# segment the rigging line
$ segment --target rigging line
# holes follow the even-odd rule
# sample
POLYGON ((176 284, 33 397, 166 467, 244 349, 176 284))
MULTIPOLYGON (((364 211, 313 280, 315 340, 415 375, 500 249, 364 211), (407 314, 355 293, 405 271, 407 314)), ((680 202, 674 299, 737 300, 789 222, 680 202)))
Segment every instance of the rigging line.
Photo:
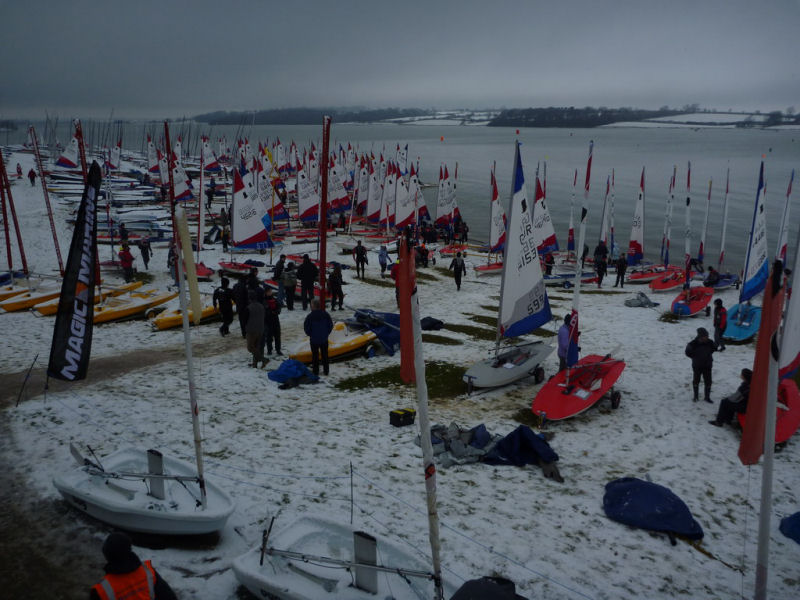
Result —
MULTIPOLYGON (((496 551, 493 546, 488 546, 463 533, 460 529, 454 528, 443 521, 439 521, 442 526, 487 551, 529 572, 534 574, 547 581, 563 588, 576 595, 592 600, 592 597, 579 590, 574 589, 565 584, 531 568, 508 556, 496 551)), ((369 479, 355 469, 354 473, 377 488, 407 507, 412 511, 418 514, 425 514, 425 511, 414 506, 405 501, 383 488, 373 481, 369 479)))

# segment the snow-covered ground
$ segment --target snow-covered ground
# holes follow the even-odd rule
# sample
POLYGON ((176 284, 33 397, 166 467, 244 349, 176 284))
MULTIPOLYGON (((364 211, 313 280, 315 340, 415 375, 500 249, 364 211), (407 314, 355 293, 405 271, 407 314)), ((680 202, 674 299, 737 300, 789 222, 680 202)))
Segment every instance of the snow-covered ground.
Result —
POLYGON ((768 115, 762 115, 747 113, 725 113, 699 112, 701 113, 682 114, 655 118, 650 121, 657 122, 671 122, 695 124, 710 123, 720 124, 733 123, 749 120, 758 123, 765 121, 768 115))
MULTIPOLYGON (((591 285, 581 294, 582 352, 614 353, 628 364, 617 386, 623 395, 620 408, 612 411, 607 400, 574 419, 548 424, 564 484, 544 478, 539 468, 496 467, 476 464, 437 470, 443 565, 447 575, 457 581, 481 575, 501 574, 515 580, 518 592, 527 598, 733 598, 752 595, 761 467, 742 467, 736 456, 739 432, 709 425, 720 398, 735 390, 741 368, 752 365, 754 345, 731 346, 715 358, 713 404, 691 402, 691 368, 683 350, 698 326, 712 328, 706 315, 673 323, 658 320, 673 296, 650 294, 661 306, 656 309, 628 308, 622 302, 640 288, 610 289, 613 277, 600 293, 591 285), (706 533, 699 547, 609 521, 601 508, 605 483, 624 476, 645 477, 670 488, 684 500, 706 533)), ((429 554, 420 448, 414 443, 417 427, 392 428, 389 411, 415 405, 414 388, 399 385, 345 392, 336 383, 397 364, 399 357, 380 356, 333 364, 324 382, 280 391, 263 370, 250 368, 244 342, 236 334, 221 339, 214 324, 191 328, 192 343, 205 349, 194 362, 207 475, 230 492, 238 505, 215 548, 136 549, 141 557, 148 557, 183 598, 233 599, 239 597, 230 561, 258 544, 271 516, 279 528, 303 514, 323 515, 346 522, 350 514, 350 464, 353 469, 354 521, 365 530, 390 537, 423 554, 429 554)), ((3 444, 5 459, 28 471, 27 485, 45 500, 57 501, 52 476, 73 466, 68 443, 89 444, 100 457, 124 445, 156 448, 191 461, 193 450, 182 331, 153 332, 147 322, 135 321, 95 327, 93 356, 130 356, 141 350, 174 349, 173 358, 147 367, 132 360, 126 374, 112 379, 90 369, 89 379, 62 392, 28 388, 19 407, 4 410, 12 435, 3 444)), ((518 425, 517 414, 527 412, 539 386, 529 379, 514 386, 470 396, 457 384, 446 398, 431 398, 431 422, 472 427, 483 422, 492 433, 508 434, 518 425)), ((776 455, 770 565, 769 597, 797 598, 799 546, 778 532, 779 518, 797 511, 800 464, 796 441, 776 455)), ((427 269, 435 280, 420 279, 421 314, 455 324, 479 325, 472 316, 495 317, 499 294, 498 278, 475 277, 471 269, 459 293, 444 270, 427 269)), ((37 368, 46 366, 54 320, 29 313, 2 314, 6 339, 0 351, 2 373, 23 373, 38 353, 37 368)), ((39 271, 52 271, 56 263, 40 188, 23 179, 13 181, 13 193, 30 263, 39 271)), ((465 366, 488 355, 491 343, 443 329, 458 345, 424 344, 425 359, 465 366)), ((347 305, 391 311, 396 306, 392 289, 358 281, 351 270, 345 271, 347 305)), ((284 349, 302 339, 302 309, 281 313, 284 349)), ((571 292, 551 291, 554 320, 546 327, 554 332, 572 302, 571 292)), ((149 268, 158 286, 167 286, 166 249, 157 247, 149 268)), ((66 254, 70 236, 63 206, 56 209, 62 252, 66 254)), ((201 256, 212 267, 222 256, 219 245, 201 256)), ((33 161, 29 155, 11 156, 11 170, 18 160, 26 173, 33 161)), ((109 529, 86 521, 100 545, 109 529)), ((370 254, 367 276, 379 278, 376 257, 370 254)), ((558 369, 555 352, 544 365, 548 376, 558 369)), ((736 290, 720 293, 727 307, 736 302, 736 290)), ((65 513, 79 522, 84 518, 65 508, 65 513)))

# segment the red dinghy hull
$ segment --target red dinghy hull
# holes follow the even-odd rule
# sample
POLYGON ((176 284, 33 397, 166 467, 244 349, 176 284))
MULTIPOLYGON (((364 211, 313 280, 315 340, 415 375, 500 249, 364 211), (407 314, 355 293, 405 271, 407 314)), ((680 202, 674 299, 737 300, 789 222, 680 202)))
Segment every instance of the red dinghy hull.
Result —
MULTIPOLYGON (((561 420, 580 414, 595 404, 608 393, 623 371, 626 365, 624 361, 607 356, 595 355, 587 355, 569 370, 563 370, 551 378, 538 392, 532 403, 532 412, 549 420, 561 420), (569 371, 569 384, 566 379, 569 371)), ((616 404, 612 397, 612 406, 616 404)))
POLYGON ((648 283, 654 280, 676 271, 680 272, 683 270, 676 266, 670 265, 666 267, 662 266, 655 266, 638 269, 628 273, 626 280, 629 283, 648 283))
MULTIPOLYGON (((649 284, 650 289, 655 292, 662 291, 670 291, 682 287, 687 280, 686 277, 685 272, 681 270, 675 270, 661 276, 651 281, 649 284)), ((689 281, 694 276, 694 272, 690 272, 689 277, 689 281)))
MULTIPOLYGON (((780 382, 778 390, 778 399, 776 424, 775 439, 775 444, 786 442, 797 430, 800 425, 800 391, 794 380, 787 378, 780 382)), ((738 416, 738 421, 743 428, 746 421, 746 414, 741 412, 738 416)))
POLYGON ((671 307, 671 312, 676 315, 683 317, 693 316, 704 310, 710 302, 714 292, 714 288, 701 286, 695 286, 683 291, 673 300, 671 307))

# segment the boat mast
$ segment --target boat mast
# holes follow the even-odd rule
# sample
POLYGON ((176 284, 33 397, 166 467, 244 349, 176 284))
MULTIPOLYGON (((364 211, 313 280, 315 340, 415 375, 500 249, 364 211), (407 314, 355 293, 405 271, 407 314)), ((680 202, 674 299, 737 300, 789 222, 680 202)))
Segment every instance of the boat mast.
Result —
POLYGON ((688 163, 687 178, 687 194, 685 208, 685 257, 684 255, 685 281, 684 286, 688 288, 690 283, 691 275, 691 212, 690 207, 691 199, 690 192, 691 170, 691 162, 688 163))
MULTIPOLYGON (((508 261, 508 251, 509 245, 508 238, 503 249, 503 271, 501 275, 500 290, 500 303, 498 309, 498 313, 496 329, 495 352, 495 358, 499 354, 499 350, 501 335, 503 298, 506 275, 506 269, 510 267, 508 261)), ((517 178, 517 172, 522 168, 520 164, 521 160, 519 148, 519 140, 515 140, 515 154, 514 163, 512 171, 512 183, 510 191, 509 210, 508 221, 513 223, 515 189, 517 178)), ((522 184, 524 189, 524 178, 522 184)))
POLYGON ((699 250, 697 259, 701 266, 704 263, 705 253, 705 245, 711 201, 713 179, 709 179, 709 183, 705 215, 702 229, 701 232, 699 250))
POLYGON ((786 266, 789 224, 790 201, 794 176, 794 170, 793 168, 791 175, 786 195, 786 199, 781 222, 781 228, 779 232, 779 236, 776 257, 781 263, 786 266))
POLYGON ((60 275, 64 277, 64 268, 61 254, 55 225, 45 177, 45 172, 41 158, 38 141, 34 127, 30 125, 29 132, 34 151, 35 160, 40 174, 40 180, 42 187, 53 238, 54 246, 58 262, 60 275))
POLYGON ((320 299, 320 306, 324 309, 326 301, 326 269, 327 247, 327 220, 328 198, 328 185, 329 171, 327 166, 328 160, 331 123, 332 118, 326 114, 323 118, 323 127, 322 154, 325 159, 325 168, 321 169, 321 192, 319 220, 320 244, 319 257, 320 261, 319 270, 320 299))
POLYGON ((198 198, 198 207, 199 211, 198 218, 197 243, 196 262, 200 263, 200 252, 203 248, 203 233, 205 226, 205 205, 204 198, 205 194, 204 185, 204 171, 205 163, 204 148, 205 144, 201 140, 200 151, 200 168, 198 198))
MULTIPOLYGON (((0 149, 0 174, 2 177, 2 181, 0 181, 0 188, 4 188, 5 192, 5 197, 11 212, 21 257, 23 272, 27 279, 29 272, 25 253, 12 194, 10 183, 5 165, 3 161, 2 151, 0 149)), ((9 249, 9 269, 11 272, 11 257, 9 237, 7 233, 6 238, 6 242, 9 249)), ((6 222, 4 213, 4 223, 8 223, 6 222)))
POLYGON ((726 177, 726 185, 724 198, 722 222, 722 227, 719 258, 718 263, 718 269, 721 274, 724 272, 724 260, 728 209, 729 179, 730 170, 728 166, 726 177))

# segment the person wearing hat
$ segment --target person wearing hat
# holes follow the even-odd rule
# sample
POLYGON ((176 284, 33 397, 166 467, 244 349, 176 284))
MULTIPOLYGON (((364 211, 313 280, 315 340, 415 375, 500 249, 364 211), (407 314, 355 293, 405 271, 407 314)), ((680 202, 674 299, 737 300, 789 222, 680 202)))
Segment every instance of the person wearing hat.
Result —
POLYGON ((130 538, 123 533, 115 532, 107 537, 102 547, 102 551, 107 563, 104 568, 106 573, 102 581, 92 587, 90 591, 90 600, 113 600, 123 598, 134 600, 138 599, 159 600, 177 600, 177 596, 166 581, 156 571, 149 560, 142 562, 132 550, 130 538))
POLYGON ((714 300, 713 320, 714 332, 714 341, 718 346, 720 352, 725 350, 725 346, 723 340, 723 335, 726 329, 727 323, 727 311, 723 304, 722 299, 718 298, 714 300))
POLYGON ((717 344, 709 338, 708 332, 705 328, 701 327, 697 329, 697 336, 686 345, 685 352, 686 356, 692 359, 693 378, 692 382, 693 390, 693 402, 699 401, 698 394, 699 384, 701 377, 704 382, 704 401, 711 403, 710 394, 712 379, 713 354, 717 349, 717 344))
POLYGON ((715 426, 720 427, 725 424, 731 424, 733 420, 734 415, 746 412, 752 376, 752 371, 748 368, 742 368, 740 375, 742 382, 735 393, 723 399, 721 399, 716 418, 708 422, 715 426))
POLYGON ((557 348, 557 353, 559 360, 559 372, 567 368, 567 363, 570 335, 571 314, 565 314, 563 323, 558 331, 557 338, 558 343, 557 348))

